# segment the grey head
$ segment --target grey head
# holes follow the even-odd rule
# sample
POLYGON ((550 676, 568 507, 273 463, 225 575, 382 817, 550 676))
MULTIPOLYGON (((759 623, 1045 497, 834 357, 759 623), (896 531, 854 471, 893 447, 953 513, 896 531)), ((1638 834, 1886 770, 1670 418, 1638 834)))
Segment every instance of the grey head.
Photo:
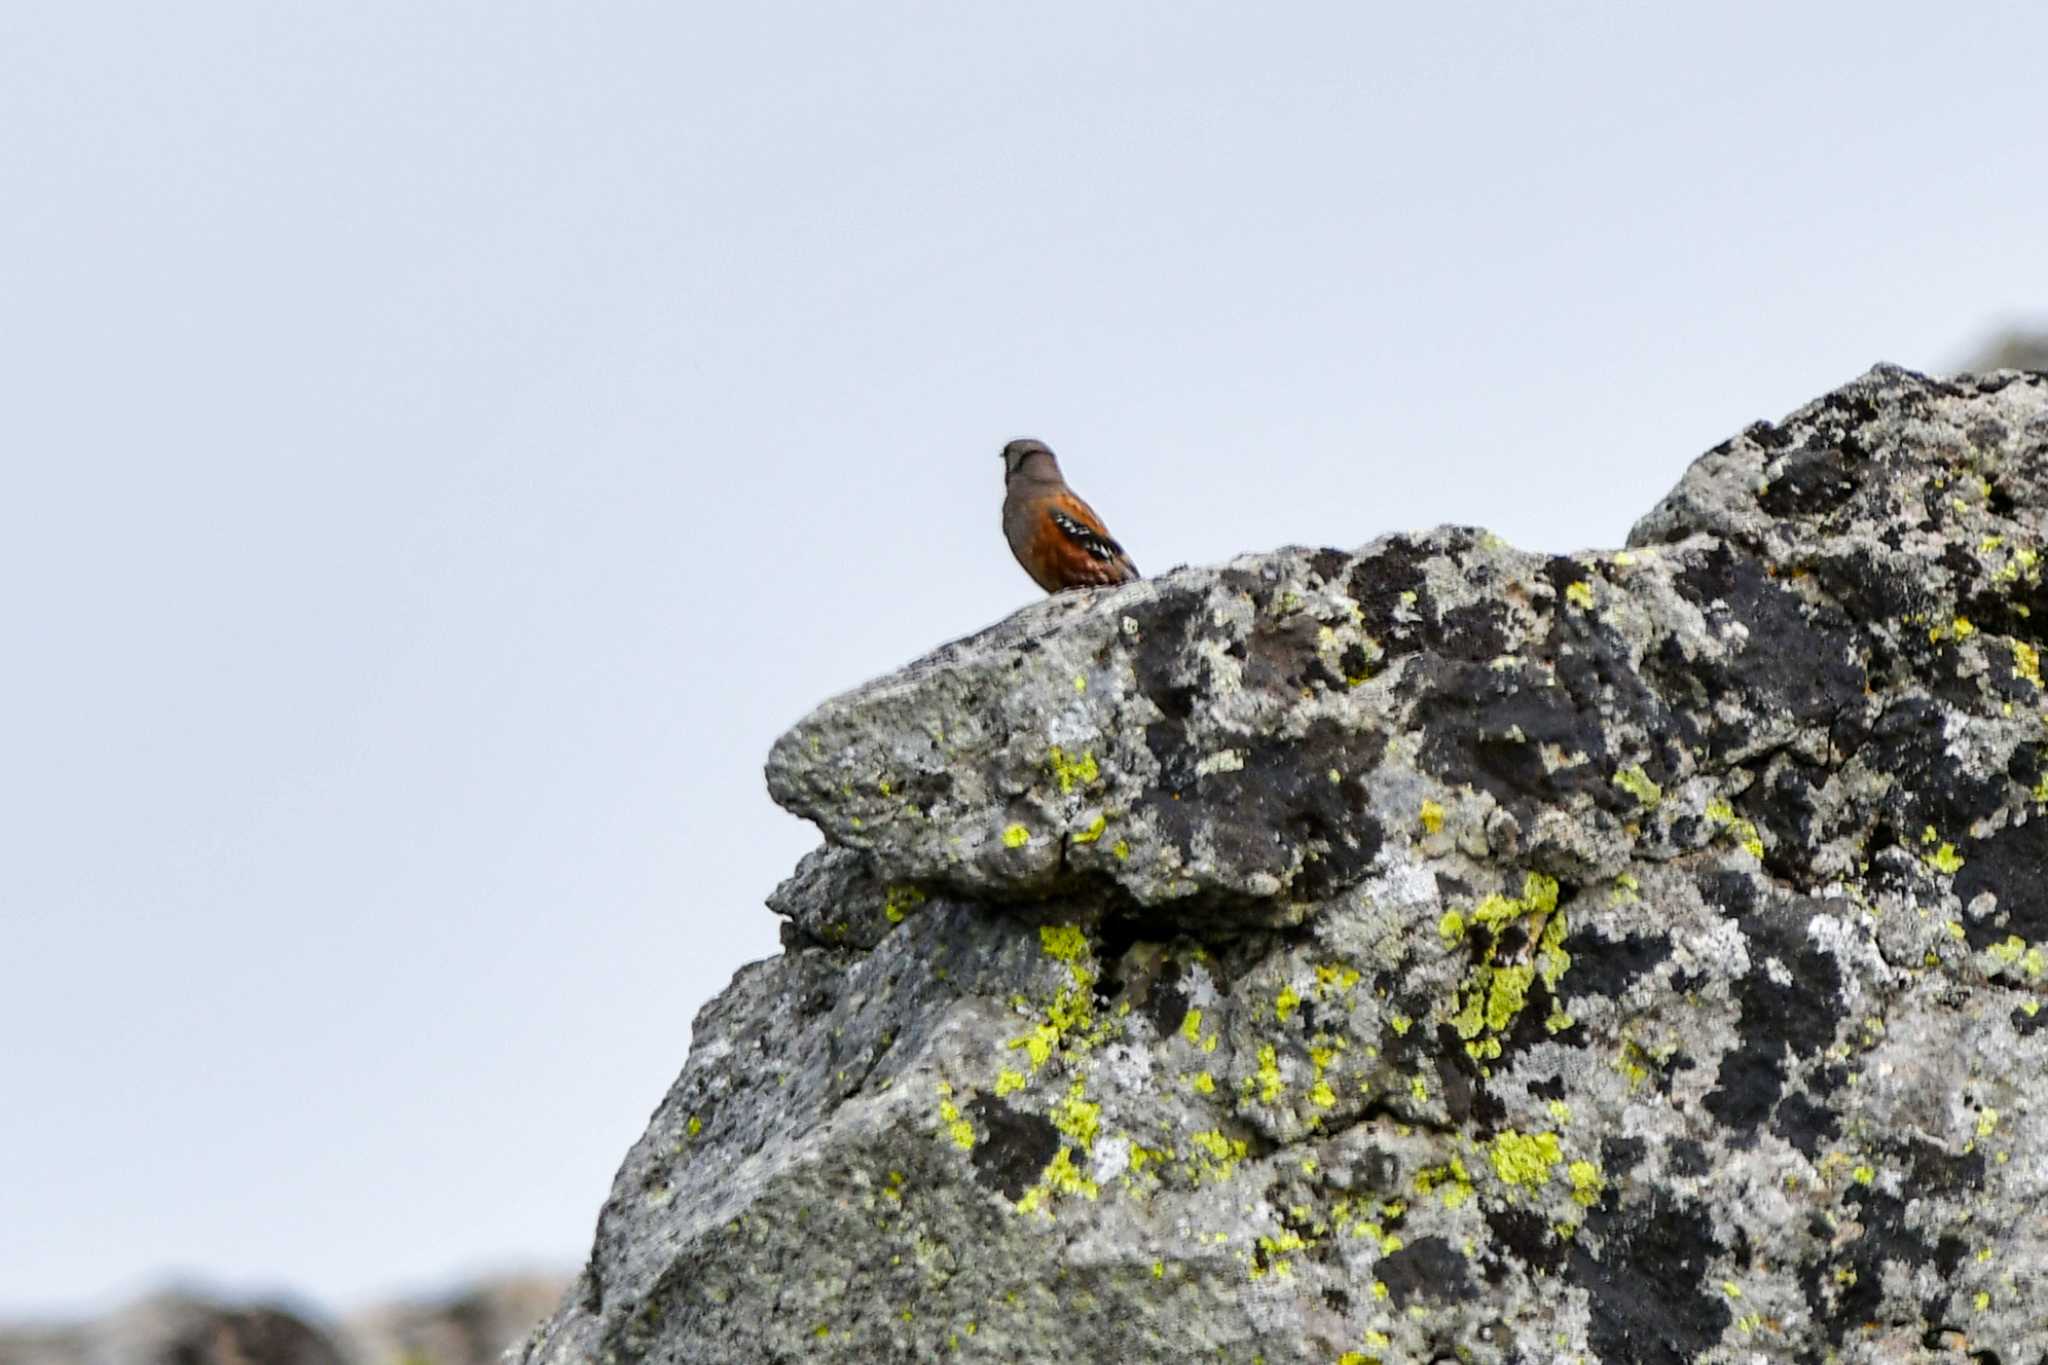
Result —
POLYGON ((1062 477, 1055 457, 1050 447, 1041 441, 1029 438, 1021 438, 1009 442, 1002 450, 1006 483, 1023 479, 1036 482, 1058 482, 1062 477))

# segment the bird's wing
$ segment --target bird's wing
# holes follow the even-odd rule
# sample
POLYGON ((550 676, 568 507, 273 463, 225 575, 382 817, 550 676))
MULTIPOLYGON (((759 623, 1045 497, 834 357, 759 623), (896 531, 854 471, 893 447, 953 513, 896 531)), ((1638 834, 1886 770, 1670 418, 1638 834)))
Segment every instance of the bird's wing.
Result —
POLYGON ((1100 519, 1086 503, 1069 493, 1061 493, 1053 502, 1048 512, 1051 521, 1062 536, 1089 557, 1106 564, 1121 561, 1128 564, 1130 559, 1123 548, 1107 531, 1100 519))

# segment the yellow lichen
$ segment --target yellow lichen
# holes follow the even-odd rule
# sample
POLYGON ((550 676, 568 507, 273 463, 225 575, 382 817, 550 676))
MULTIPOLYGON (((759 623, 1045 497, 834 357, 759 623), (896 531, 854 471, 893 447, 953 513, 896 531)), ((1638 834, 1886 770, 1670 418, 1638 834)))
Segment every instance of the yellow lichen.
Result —
POLYGON ((1039 1180, 1016 1201, 1014 1208, 1023 1215, 1044 1208, 1054 1195, 1078 1195, 1094 1201, 1099 1195, 1099 1185, 1073 1165, 1073 1148, 1063 1145, 1042 1170, 1039 1180))
POLYGON ((1331 991, 1346 995, 1354 989, 1360 978, 1360 971, 1346 963, 1326 963, 1315 966, 1318 996, 1326 998, 1331 991))
POLYGON ((1034 1070, 1043 1065, 1049 1058, 1059 1041, 1061 1032, 1049 1023, 1042 1023, 1029 1034, 1011 1041, 1008 1046, 1013 1049, 1021 1048, 1025 1050, 1034 1070))
MULTIPOLYGON (((1489 933, 1489 951, 1472 969, 1458 991, 1458 1007, 1449 1020, 1475 1061, 1501 1056, 1501 1037, 1524 1007, 1531 987, 1539 977, 1555 999, 1559 982, 1571 962, 1563 946, 1567 917, 1556 909, 1558 887, 1554 878, 1528 873, 1521 898, 1490 895, 1471 911, 1471 924, 1489 933), (1507 927, 1527 917, 1544 917, 1533 961, 1498 963, 1495 956, 1507 927)), ((1569 1026, 1571 1018, 1558 1007, 1551 1014, 1552 1033, 1569 1026)), ((1452 926, 1448 915, 1439 924, 1439 933, 1449 939, 1452 926)))
POLYGON ((1435 1193, 1447 1209, 1455 1209, 1472 1197, 1473 1188, 1470 1176, 1461 1158, 1454 1156, 1448 1163, 1421 1169, 1415 1177, 1416 1192, 1425 1197, 1435 1193))
POLYGON ((941 1082, 936 1087, 940 1096, 939 1115, 955 1145, 964 1150, 972 1150, 976 1140, 975 1133, 971 1123, 962 1116, 958 1108, 951 1100, 952 1088, 949 1083, 941 1082))
POLYGON ((1048 753, 1048 765, 1063 794, 1069 794, 1078 786, 1092 785, 1099 780, 1099 767, 1092 751, 1085 752, 1077 759, 1054 746, 1048 753))
POLYGON ((1275 1005, 1276 1018, 1281 1022, 1285 1022, 1298 1010, 1302 999, 1290 984, 1282 987, 1276 996, 1275 1005))
POLYGON ((1737 816, 1727 799, 1717 798, 1707 804, 1705 814, 1711 821, 1726 828, 1737 840, 1739 844, 1760 861, 1764 856, 1765 847, 1755 826, 1751 821, 1737 816))
POLYGON ((1662 799, 1662 788, 1645 771, 1640 765, 1632 765, 1614 774, 1612 781, 1615 786, 1630 794, 1645 808, 1653 808, 1659 805, 1662 799))
POLYGON ((1558 1135, 1550 1130, 1528 1135, 1509 1129, 1495 1136, 1490 1145, 1490 1159, 1496 1175, 1505 1183, 1533 1188, 1539 1187, 1550 1178, 1551 1172, 1562 1158, 1558 1135))
POLYGON ((1260 1101, 1269 1105, 1277 1101, 1285 1089, 1277 1064, 1276 1049, 1271 1043, 1260 1046, 1258 1054, 1258 1066, 1256 1076, 1260 1101))
POLYGON ((1421 803, 1419 817, 1421 826, 1428 835, 1435 835, 1441 831, 1444 819, 1444 808, 1435 800, 1426 799, 1421 803))
POLYGON ((2011 642, 2013 657, 2013 675, 2032 683, 2038 689, 2045 688, 2041 671, 2039 651, 2034 645, 2016 639, 2011 642))
POLYGON ((1002 841, 1005 847, 1013 849, 1022 847, 1029 842, 1030 835, 1027 827, 1020 823, 1016 823, 1007 827, 1002 834, 1002 841))
POLYGON ((1590 584, 1583 579, 1568 585, 1564 595, 1570 605, 1581 610, 1591 610, 1594 603, 1594 595, 1590 584))
POLYGON ((1052 1117, 1055 1128, 1069 1137, 1084 1151, 1092 1151, 1094 1139, 1099 1129, 1101 1106, 1086 1099, 1083 1080, 1076 1079, 1073 1083, 1066 1096, 1054 1106, 1052 1117))
POLYGON ((1069 924, 1041 926, 1039 933, 1043 950, 1049 955, 1072 966, 1088 954, 1088 943, 1085 933, 1077 926, 1069 924))
POLYGON ((883 912, 887 920, 892 924, 901 923, 912 909, 926 901, 926 894, 915 886, 904 884, 890 885, 886 890, 883 912))
POLYGON ((1107 819, 1105 815, 1098 813, 1090 825, 1085 829, 1072 835, 1072 842, 1079 844, 1086 844, 1095 842, 1101 838, 1106 829, 1107 819))

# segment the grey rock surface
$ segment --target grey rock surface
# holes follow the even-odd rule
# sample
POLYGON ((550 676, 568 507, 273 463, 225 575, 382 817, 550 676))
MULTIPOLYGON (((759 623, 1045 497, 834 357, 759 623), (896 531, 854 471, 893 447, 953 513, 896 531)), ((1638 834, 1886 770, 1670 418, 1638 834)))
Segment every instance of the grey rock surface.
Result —
POLYGON ((788 951, 743 969, 698 1018, 690 1060, 616 1178, 583 1279, 524 1348, 529 1363, 787 1361, 1849 1361, 2048 1360, 2048 715, 2039 652, 2048 634, 2048 377, 2005 373, 1943 381, 1886 368, 1705 454, 1617 551, 1534 555, 1464 527, 1382 538, 1355 551, 1289 549, 1046 602, 820 707, 774 746, 769 786, 828 840, 773 897, 788 951))

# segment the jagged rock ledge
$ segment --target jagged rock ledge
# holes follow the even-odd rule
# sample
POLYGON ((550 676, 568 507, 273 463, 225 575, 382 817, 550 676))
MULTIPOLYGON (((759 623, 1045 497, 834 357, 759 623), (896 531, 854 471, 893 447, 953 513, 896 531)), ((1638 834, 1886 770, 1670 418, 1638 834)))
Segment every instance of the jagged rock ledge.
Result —
POLYGON ((582 1284, 527 1346, 528 1361, 1264 1361, 1268 1362, 2048 1359, 2048 980, 2048 727, 2039 654, 2048 633, 2048 376, 2012 372, 1942 381, 1884 367, 1773 425, 1760 423, 1700 459, 1618 551, 1547 557, 1460 527, 1382 539, 1355 551, 1290 549, 1043 604, 823 706, 776 744, 767 772, 775 798, 818 823, 828 840, 773 897, 789 951, 744 969, 699 1018, 690 1061, 617 1177, 582 1284))

